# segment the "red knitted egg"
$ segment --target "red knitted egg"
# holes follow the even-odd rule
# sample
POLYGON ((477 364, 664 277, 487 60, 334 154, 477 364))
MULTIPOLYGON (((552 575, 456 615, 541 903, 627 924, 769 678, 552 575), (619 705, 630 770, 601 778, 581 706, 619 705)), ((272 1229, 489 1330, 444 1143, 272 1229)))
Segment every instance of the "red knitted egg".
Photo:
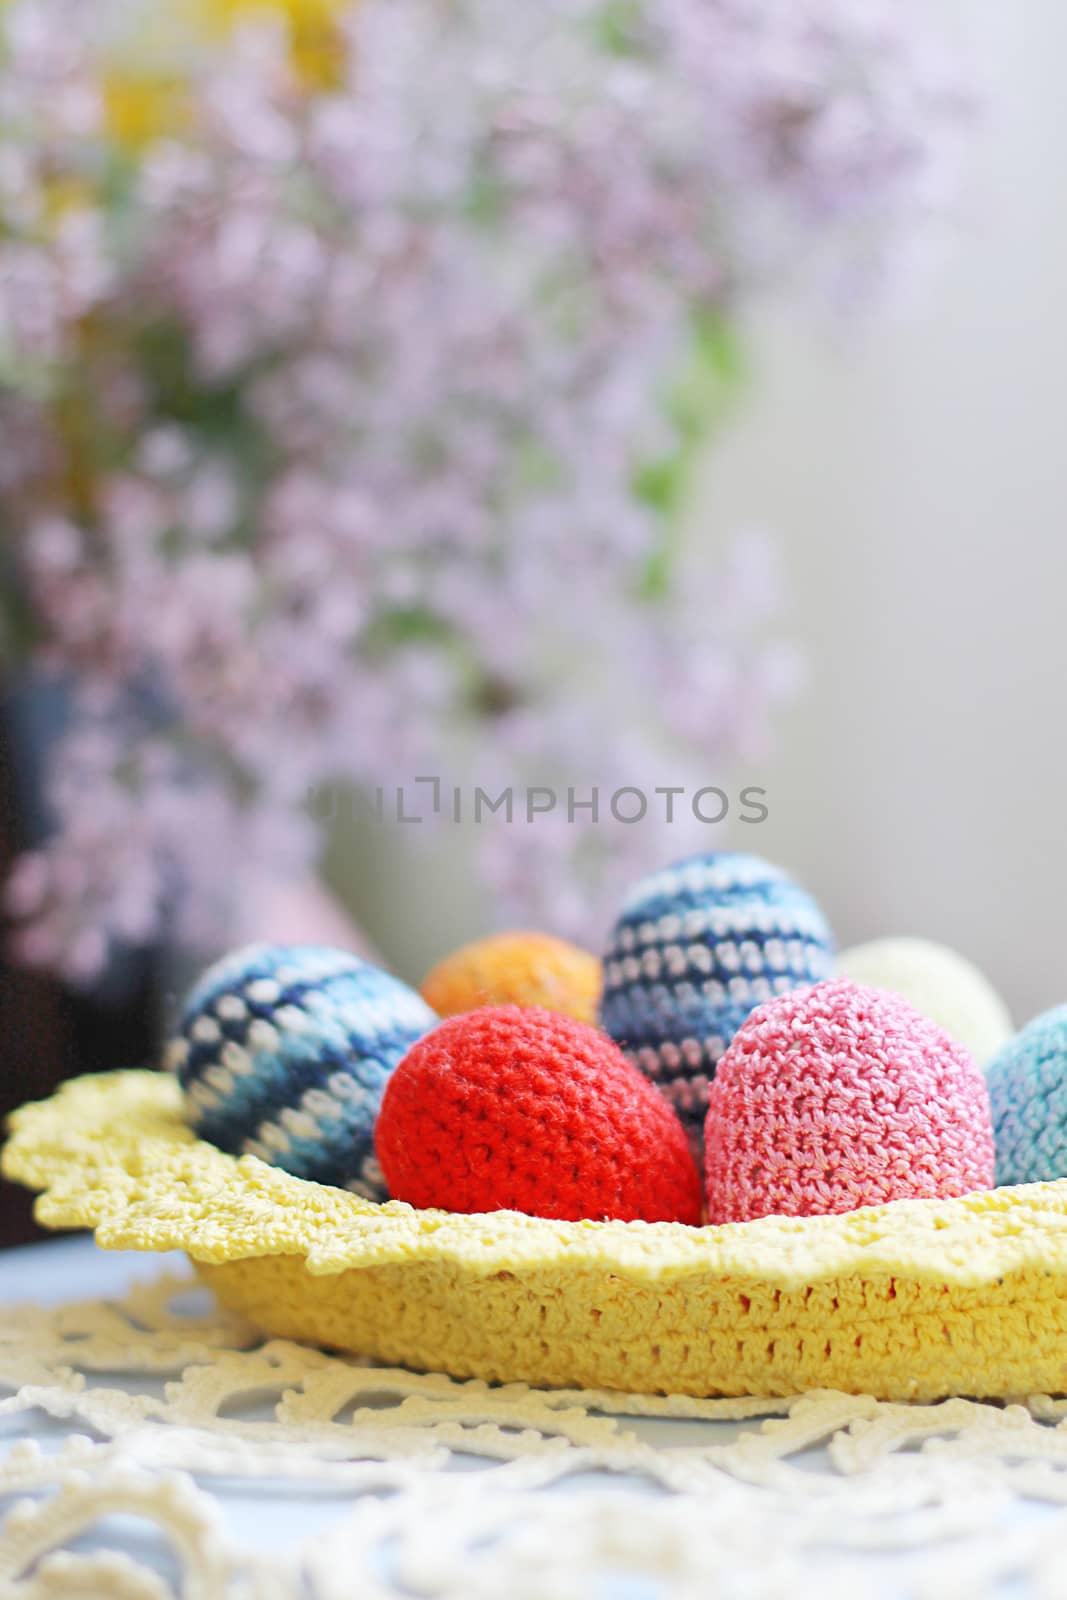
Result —
POLYGON ((705 1133, 706 1192, 710 1222, 734 1222, 774 1214, 800 1216, 839 1212, 904 1198, 949 1198, 993 1187, 994 1150, 988 1094, 982 1074, 967 1051, 898 996, 837 979, 781 996, 756 1009, 736 1034, 711 1085, 705 1133))
POLYGON ((410 1049, 388 1081, 376 1127, 376 1151, 391 1195, 414 1205, 467 1213, 511 1209, 554 1219, 673 1220, 697 1225, 701 1215, 701 1181, 676 1114, 642 1074, 628 1064, 615 1043, 589 1025, 540 1008, 509 1006, 483 1008, 445 1020, 410 1049))

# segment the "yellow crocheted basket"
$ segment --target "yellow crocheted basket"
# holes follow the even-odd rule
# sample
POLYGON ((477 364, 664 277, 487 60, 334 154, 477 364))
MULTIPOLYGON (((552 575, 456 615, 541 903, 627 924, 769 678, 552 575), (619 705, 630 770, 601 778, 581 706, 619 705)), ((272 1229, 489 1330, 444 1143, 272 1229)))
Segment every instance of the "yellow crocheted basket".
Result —
POLYGON ((162 1073, 130 1072, 75 1080, 50 1100, 16 1112, 3 1160, 4 1174, 41 1191, 36 1215, 48 1227, 92 1227, 104 1249, 184 1250, 219 1298, 271 1334, 371 1355, 384 1362, 492 1380, 703 1396, 779 1396, 819 1387, 924 1401, 953 1394, 992 1398, 1067 1390, 1067 1181, 1000 1190, 951 1201, 904 1201, 836 1216, 762 1221, 697 1229, 674 1224, 555 1222, 507 1212, 470 1216, 370 1203, 348 1193, 298 1179, 251 1157, 236 1159, 195 1139, 182 1121, 178 1084, 162 1073))

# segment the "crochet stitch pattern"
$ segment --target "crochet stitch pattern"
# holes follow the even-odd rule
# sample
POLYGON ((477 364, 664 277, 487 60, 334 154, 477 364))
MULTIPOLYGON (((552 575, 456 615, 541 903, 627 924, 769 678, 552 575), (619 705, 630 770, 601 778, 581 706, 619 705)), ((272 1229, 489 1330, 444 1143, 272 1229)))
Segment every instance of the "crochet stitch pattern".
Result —
POLYGON ((1067 1173, 1067 1004, 1037 1016, 999 1052, 986 1070, 996 1145, 996 1170, 998 1183, 1038 1182, 1067 1173))
POLYGON ((422 996, 438 1016, 444 1017, 491 1005, 513 1004, 535 1006, 570 1015, 583 1022, 595 1023, 602 979, 600 960, 570 942, 538 932, 503 932, 458 948, 432 969, 421 985, 422 996))
POLYGON ((378 1206, 350 1193, 303 1181, 250 1157, 236 1159, 195 1138, 182 1119, 179 1086, 165 1073, 125 1072, 69 1081, 52 1099, 17 1111, 2 1162, 5 1175, 40 1191, 37 1218, 47 1228, 92 1228, 103 1249, 184 1250, 223 1303, 274 1336, 355 1352, 391 1364, 489 1381, 697 1396, 774 1396, 827 1388, 897 1400, 1054 1394, 1067 1391, 1067 1182, 998 1190, 947 1201, 904 1201, 836 1216, 784 1218, 700 1229, 674 1224, 559 1222, 506 1213, 471 1216, 416 1211, 398 1201, 378 1206))
POLYGON ((662 1097, 603 1034, 586 1024, 539 1008, 486 1007, 442 1022, 409 1051, 387 1084, 377 1125, 376 1148, 390 1193, 417 1206, 469 1213, 508 1210, 567 1220, 612 1218, 700 1223, 702 1207, 701 1183, 681 1123, 662 1097))
POLYGON ((721 1060, 710 1095, 704 1139, 708 1218, 714 1222, 744 1222, 762 1216, 811 1216, 897 1200, 944 1200, 993 1186, 993 1137, 985 1079, 963 1047, 898 996, 840 979, 770 1001, 752 1013, 721 1060))
POLYGON ((411 1044, 436 1023, 436 1016, 413 989, 352 953, 328 947, 254 945, 229 954, 207 970, 189 994, 164 1064, 177 1074, 184 1091, 186 1115, 195 1132, 225 1152, 251 1155, 306 1179, 352 1189, 374 1199, 386 1197, 373 1149, 373 1129, 387 1078, 411 1044))
POLYGON ((1007 1007, 988 979, 974 964, 955 951, 934 941, 910 937, 880 938, 842 952, 837 961, 837 973, 859 984, 897 993, 963 1045, 983 1068, 1013 1035, 1013 1025, 1007 1007))
POLYGON ((893 1404, 826 1391, 781 1400, 711 1400, 450 1381, 262 1337, 166 1277, 121 1295, 58 1306, 6 1306, 0 1329, 0 1401, 9 1447, 0 1461, 0 1592, 8 1600, 157 1600, 177 1592, 191 1600, 353 1600, 490 1600, 603 1594, 623 1571, 632 1590, 671 1600, 718 1594, 776 1600, 811 1592, 839 1598, 870 1594, 1002 1600, 1006 1591, 1052 1597, 1060 1592, 1067 1503, 1065 1401, 1032 1394, 1007 1407, 955 1398, 933 1406, 893 1404), (263 1524, 264 1509, 296 1498, 316 1510, 294 1539, 276 1540, 263 1524), (121 1520, 137 1517, 137 1542, 124 1541, 121 1520), (582 1492, 567 1492, 574 1474, 582 1474, 582 1492))
POLYGON ((734 1034, 754 1007, 799 985, 817 982, 831 975, 833 940, 817 903, 778 868, 748 854, 717 853, 690 858, 643 878, 628 895, 605 957, 601 1023, 633 1062, 661 1088, 698 1144, 707 1106, 708 1086, 734 1034))
POLYGON ((708 1213, 711 1222, 738 1222, 771 1215, 812 1216, 905 1199, 948 1199, 993 1186, 994 1154, 988 1094, 981 1072, 964 1048, 897 996, 840 979, 781 997, 757 1009, 741 1028, 721 1061, 710 1094, 705 1140, 708 1213))

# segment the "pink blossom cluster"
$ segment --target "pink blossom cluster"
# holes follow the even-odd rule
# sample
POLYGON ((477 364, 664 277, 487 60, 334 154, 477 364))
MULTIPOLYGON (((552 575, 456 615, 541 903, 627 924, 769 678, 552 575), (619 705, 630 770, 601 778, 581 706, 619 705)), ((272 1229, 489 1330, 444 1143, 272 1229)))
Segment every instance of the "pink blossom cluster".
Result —
MULTIPOLYGON (((734 317, 757 292, 815 279, 846 295, 880 278, 942 210, 967 105, 934 51, 918 0, 539 0, 359 0, 345 21, 336 82, 311 88, 294 68, 283 27, 265 16, 186 55, 181 116, 137 149, 122 143, 107 119, 108 52, 131 53, 115 1, 11 0, 0 18, 0 505, 35 660, 69 676, 78 713, 52 773, 53 839, 18 865, 8 891, 26 957, 88 979, 116 940, 217 944, 247 874, 310 866, 321 843, 306 806, 308 791, 328 781, 368 786, 429 772, 503 783, 711 783, 764 745, 771 713, 792 687, 791 654, 773 638, 777 582, 765 541, 744 537, 715 562, 678 536, 688 467, 729 381, 734 317)), ((623 879, 664 851, 656 829, 555 822, 483 828, 474 847, 497 916, 587 934, 623 879)))

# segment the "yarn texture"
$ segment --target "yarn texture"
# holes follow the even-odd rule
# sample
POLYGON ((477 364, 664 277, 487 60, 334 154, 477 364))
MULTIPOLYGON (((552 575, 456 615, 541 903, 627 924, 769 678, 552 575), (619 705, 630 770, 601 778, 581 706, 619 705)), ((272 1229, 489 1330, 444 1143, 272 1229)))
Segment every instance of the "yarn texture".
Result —
POLYGON ((69 1081, 51 1100, 17 1111, 0 1164, 6 1176, 43 1192, 35 1214, 49 1228, 92 1228, 102 1249, 187 1252, 217 1297, 272 1336, 345 1350, 397 1366, 483 1380, 664 1394, 769 1396, 830 1389, 897 1400, 1061 1393, 1067 1383, 1067 1182, 998 1190, 947 1201, 906 1201, 838 1216, 766 1219, 727 1227, 551 1221, 510 1212, 473 1216, 421 1211, 395 1201, 382 1206, 196 1141, 182 1117, 180 1086, 163 1073, 123 1072, 69 1081))
POLYGON ((186 1117, 196 1133, 224 1151, 251 1155, 309 1180, 353 1189, 374 1199, 386 1194, 373 1149, 373 1130, 386 1080, 405 1052, 437 1019, 419 995, 402 982, 347 951, 321 946, 255 946, 235 951, 211 967, 191 990, 165 1059, 184 1089, 186 1117))
POLYGON ((1067 1175, 1067 1004, 1036 1017, 1000 1051, 988 1067, 987 1076, 996 1145, 996 1175, 998 1184, 1031 1183, 1067 1175))
POLYGON ((701 1222, 701 1183, 680 1122, 666 1103, 605 1036, 589 1026, 541 1008, 485 1007, 443 1022, 410 1050, 387 1085, 377 1127, 377 1152, 391 1194, 414 1205, 467 1213, 513 1210, 550 1218, 701 1222))
POLYGON ((490 1005, 538 1006, 575 1017, 580 1022, 595 1023, 601 987, 601 964, 595 956, 564 940, 536 932, 507 932, 481 939, 457 949, 431 970, 420 987, 424 999, 439 1016, 446 1017, 490 1005))
POLYGON ((963 1047, 897 996, 839 979, 782 997, 757 1009, 742 1027, 721 1062, 710 1093, 705 1140, 708 1217, 714 1223, 734 1222, 772 1215, 814 1216, 904 1199, 951 1198, 993 1186, 994 1152, 988 1092, 981 1072, 963 1047))
POLYGON ((628 1056, 667 1096, 698 1145, 708 1102, 708 1088, 720 1060, 738 1028, 756 1006, 799 985, 816 983, 832 973, 833 938, 815 901, 779 869, 752 855, 717 853, 689 858, 641 880, 628 895, 605 956, 601 1023, 628 1056))
POLYGON ((877 939, 842 952, 837 961, 837 973, 857 983, 898 993, 920 1012, 930 1018, 967 1049, 982 1069, 1013 1035, 1013 1024, 1005 1003, 981 971, 958 952, 933 941, 911 937, 877 939))

